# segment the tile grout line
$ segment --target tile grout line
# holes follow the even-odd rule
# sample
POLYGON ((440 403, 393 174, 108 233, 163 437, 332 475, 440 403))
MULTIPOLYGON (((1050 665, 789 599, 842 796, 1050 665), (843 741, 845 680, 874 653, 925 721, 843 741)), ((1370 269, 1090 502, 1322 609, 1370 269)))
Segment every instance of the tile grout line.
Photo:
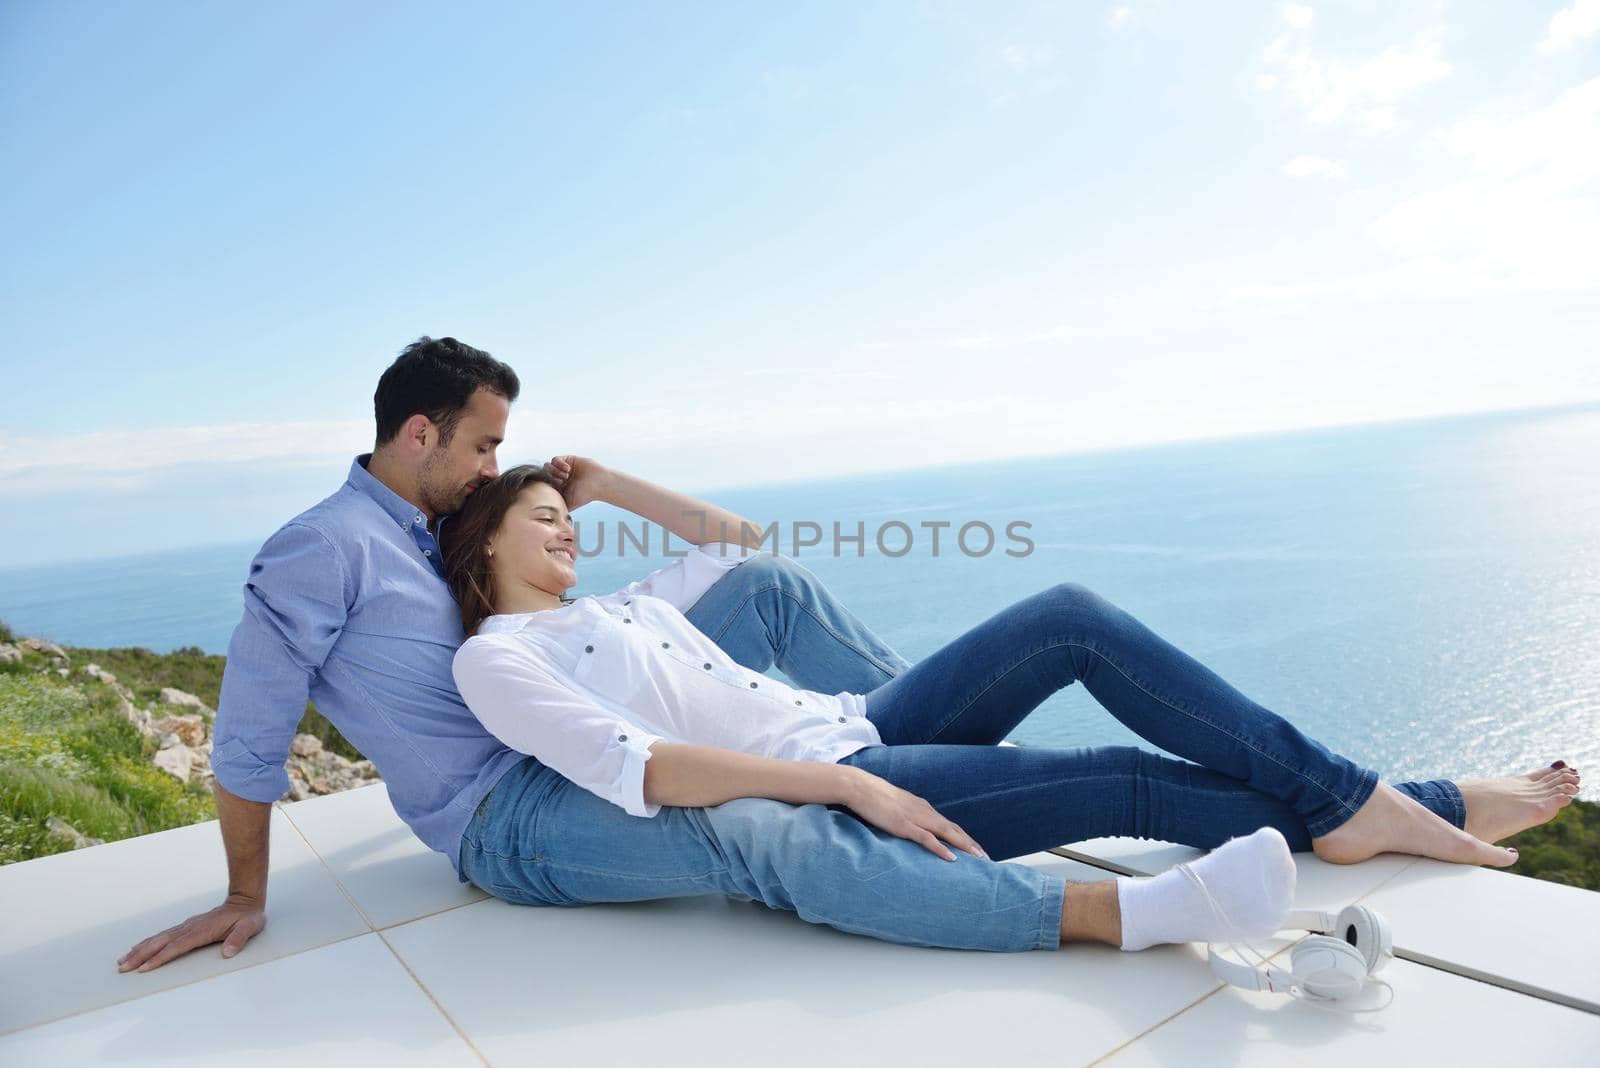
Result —
MULTIPOLYGON (((383 934, 405 925, 488 900, 465 902, 378 929, 331 869, 281 803, 274 803, 367 926, 369 931, 339 937, 314 946, 203 977, 0 1032, 0 1039, 160 994, 206 982, 370 934, 376 934, 417 985, 479 1060, 488 1068, 490 1063, 383 934)), ((1560 999, 1560 995, 1506 985, 1510 980, 1496 981, 1497 977, 1458 971, 1431 957, 1412 957, 1413 951, 1397 951, 1396 956, 1414 963, 1519 994, 1591 1013, 1596 1011, 1586 1003, 1574 1004, 1560 999)), ((1094 1060, 1085 1068, 1092 1068, 1225 989, 1228 984, 1224 983, 1094 1060)), ((1114 862, 1052 846, 1045 852, 1117 874, 1140 877, 1149 875, 1114 862)), ((1365 900, 1416 864, 1414 859, 1355 899, 1356 903, 1365 900)), ((1268 956, 1273 960, 1293 943, 1268 956)))
POLYGON ((380 933, 384 931, 392 931, 400 927, 439 916, 464 908, 482 904, 495 899, 491 894, 482 898, 450 905, 434 911, 394 922, 375 929, 380 933))
MULTIPOLYGON (((1220 980, 1218 985, 1200 997, 1132 1036, 1088 1063, 1084 1068, 1094 1068, 1177 1018, 1227 989, 1231 985, 1220 980)), ((1149 873, 1133 869, 1126 865, 1096 857, 1060 846, 1048 848, 1045 852, 1114 874, 1132 877, 1152 877, 1149 873)), ((1266 959, 1273 960, 1304 938, 1297 938, 1274 952, 1266 955, 1266 959)), ((1405 865, 1388 878, 1392 878, 1411 865, 1405 865)))
POLYGON ((377 925, 365 912, 320 855, 303 830, 298 827, 286 806, 276 803, 281 808, 285 817, 312 853, 323 865, 335 883, 356 909, 373 933, 379 933, 468 906, 492 899, 486 892, 484 897, 471 901, 457 903, 431 912, 401 920, 382 926, 377 925))
POLYGON ((373 932, 391 953, 417 986, 445 1019, 463 1042, 486 1068, 493 1068, 487 1057, 483 1054, 461 1026, 420 978, 393 944, 387 939, 382 931, 373 932))
MULTIPOLYGON (((5 1031, 0 1031, 0 1040, 36 1028, 46 1026, 77 1017, 128 1004, 165 993, 224 978, 231 975, 278 962, 317 949, 323 948, 378 932, 369 930, 339 937, 318 945, 243 965, 217 974, 199 977, 169 986, 79 1010, 5 1031)), ((197 947, 192 953, 207 947, 197 947)))
MULTIPOLYGON (((1083 1068, 1094 1068, 1184 1014, 1228 989, 1231 984, 1220 980, 1218 985, 1200 997, 1151 1025, 1143 1031, 1125 1040, 1087 1064, 1083 1068)), ((1268 961, 1274 960, 1282 953, 1293 948, 1300 940, 1300 938, 1265 956, 1268 961)))
MULTIPOLYGON (((1600 1015, 1600 1006, 1581 998, 1525 983, 1510 977, 1495 975, 1473 968, 1469 965, 1448 961, 1397 945, 1394 949, 1394 957, 1448 974, 1479 982, 1492 987, 1595 1015, 1600 1015)), ((1422 857, 1411 862, 1358 898, 1357 902, 1365 901, 1414 866, 1422 857)))
MULTIPOLYGON (((1473 968, 1469 965, 1447 961, 1396 945, 1394 957, 1440 972, 1475 981, 1502 990, 1595 1015, 1600 1015, 1600 1007, 1589 1001, 1556 991, 1534 986, 1509 977, 1495 975, 1473 968)), ((1049 847, 1046 852, 1115 874, 1136 877, 1150 877, 1149 873, 1132 869, 1121 863, 1092 856, 1062 847, 1049 847)), ((1416 865, 1423 857, 1415 857, 1353 900, 1351 904, 1364 902, 1416 865)))
POLYGON ((0 1032, 1 1039, 36 1028, 47 1026, 158 995, 216 980, 238 973, 278 962, 305 953, 335 945, 370 934, 378 936, 429 1000, 473 1053, 488 1068, 492 1066, 431 992, 419 979, 394 947, 383 935, 384 931, 482 901, 468 902, 394 924, 384 929, 377 928, 307 838, 303 832, 279 803, 274 803, 300 839, 307 847, 368 927, 368 931, 337 937, 332 940, 267 959, 253 962, 216 974, 204 976, 169 986, 83 1009, 0 1032))
MULTIPOLYGON (((56 1017, 0 1032, 0 1039, 37 1027, 45 1026, 90 1013, 130 1003, 163 993, 196 985, 298 955, 305 952, 337 944, 368 933, 375 934, 379 932, 364 912, 356 903, 287 812, 281 802, 273 802, 271 807, 282 814, 293 830, 351 904, 369 931, 334 938, 329 941, 211 975, 200 977, 156 990, 135 994, 100 1005, 78 1010, 56 1017)), ((182 956, 187 956, 207 947, 200 945, 182 956)), ((229 960, 236 958, 222 958, 229 960)))
POLYGON ((284 815, 301 839, 322 864, 330 877, 344 894, 373 933, 379 933, 468 906, 492 899, 492 895, 485 894, 483 898, 459 903, 382 926, 377 925, 366 913, 327 864, 302 830, 294 822, 293 817, 284 809, 284 815))
POLYGON ((278 808, 297 835, 357 913, 372 933, 377 933, 378 929, 371 919, 338 877, 331 869, 301 828, 297 825, 285 806, 275 802, 274 806, 278 808))
POLYGON ((1177 1018, 1220 993, 1228 985, 1224 983, 1212 989, 1194 1001, 1181 1007, 1137 1034, 1125 1040, 1086 1064, 1083 1068, 1095 1068, 1177 1018))
POLYGON ((351 903, 368 927, 370 933, 378 937, 417 987, 445 1020, 458 1037, 486 1068, 493 1068, 489 1061, 427 986, 423 983, 410 966, 357 902, 315 847, 284 806, 280 806, 286 819, 335 884, 351 903))

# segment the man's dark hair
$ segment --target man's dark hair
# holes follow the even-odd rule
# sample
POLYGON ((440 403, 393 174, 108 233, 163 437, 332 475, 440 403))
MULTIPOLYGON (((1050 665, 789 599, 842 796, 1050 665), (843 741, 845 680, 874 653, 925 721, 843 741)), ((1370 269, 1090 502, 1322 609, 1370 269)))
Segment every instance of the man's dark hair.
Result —
POLYGON ((440 445, 448 445, 461 414, 475 391, 481 386, 511 402, 516 400, 521 385, 513 369, 483 351, 464 344, 451 337, 436 339, 424 336, 407 346, 380 378, 374 397, 378 447, 394 439, 410 416, 421 412, 440 428, 440 445))

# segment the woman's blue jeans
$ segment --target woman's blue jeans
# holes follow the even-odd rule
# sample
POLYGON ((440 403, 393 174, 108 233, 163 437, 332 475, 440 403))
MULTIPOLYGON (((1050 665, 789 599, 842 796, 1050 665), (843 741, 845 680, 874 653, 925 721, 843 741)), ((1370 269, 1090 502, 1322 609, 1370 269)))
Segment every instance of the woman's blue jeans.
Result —
MULTIPOLYGON (((1155 838, 1209 849, 1269 824, 1283 833, 1292 850, 1301 851, 1351 817, 1373 792, 1380 777, 1307 736, 1286 720, 1255 703, 1121 609, 1080 585, 1062 583, 1008 607, 867 695, 867 714, 887 745, 861 750, 839 761, 870 771, 922 797, 978 841, 997 860, 1104 835, 1155 838), (1183 761, 1130 746, 1051 748, 997 746, 1040 702, 1077 680, 1096 700, 1128 728, 1183 761)), ((1465 821, 1465 806, 1454 782, 1440 780, 1396 786, 1459 828, 1465 821)))
MULTIPOLYGON (((1008 951, 1057 947, 1065 880, 1028 866, 997 862, 1068 842, 1107 835, 1148 837, 1209 848, 1268 824, 1277 827, 1296 850, 1345 821, 1372 792, 1379 777, 1317 743, 1245 696, 1122 611, 1079 585, 1061 584, 1014 604, 911 667, 829 595, 814 575, 789 559, 762 556, 729 571, 685 616, 748 669, 764 671, 775 664, 799 688, 867 693, 867 713, 886 743, 841 759, 916 793, 973 836, 994 859, 985 861, 955 849, 955 862, 864 823, 845 807, 744 797, 705 809, 665 806, 651 819, 636 818, 529 758, 514 766, 486 796, 463 836, 460 864, 470 880, 496 897, 523 904, 569 906, 717 893, 795 912, 807 921, 903 944, 1008 951), (1143 738, 1196 764, 1126 746, 1055 748, 997 746, 1046 696, 1079 680, 1106 709, 1143 738)), ((1455 784, 1441 781, 1395 785, 1456 826, 1464 825, 1465 808, 1455 784)))

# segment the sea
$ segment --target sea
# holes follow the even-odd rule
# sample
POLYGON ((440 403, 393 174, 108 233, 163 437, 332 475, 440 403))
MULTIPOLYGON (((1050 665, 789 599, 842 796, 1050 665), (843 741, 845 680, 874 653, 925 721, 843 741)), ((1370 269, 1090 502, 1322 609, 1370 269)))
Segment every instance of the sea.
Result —
MULTIPOLYGON (((982 463, 719 491, 704 496, 757 522, 777 524, 777 550, 811 569, 868 627, 913 663, 1008 605, 1058 582, 1081 583, 1127 611, 1258 703, 1390 780, 1501 775, 1564 761, 1600 770, 1600 405, 1471 415, 982 463)), ((0 571, 0 615, 15 631, 80 646, 195 647, 221 653, 240 614, 252 543, 0 571)), ((1045 700, 1010 736, 1018 744, 1044 746, 1132 744, 1155 750, 1077 683, 1045 700)), ((657 527, 649 556, 619 531, 626 515, 580 508, 580 594, 607 591, 668 562, 657 527)))

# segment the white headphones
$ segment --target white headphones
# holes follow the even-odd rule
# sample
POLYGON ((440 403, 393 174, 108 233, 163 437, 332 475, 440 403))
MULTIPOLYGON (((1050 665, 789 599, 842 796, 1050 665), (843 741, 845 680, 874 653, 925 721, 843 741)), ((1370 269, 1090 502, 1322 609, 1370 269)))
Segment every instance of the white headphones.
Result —
MULTIPOLYGON (((1381 914, 1366 905, 1350 905, 1337 914, 1313 910, 1292 910, 1288 915, 1284 927, 1331 933, 1313 935, 1298 942, 1291 949, 1291 968, 1288 972, 1276 967, 1245 943, 1264 969, 1249 963, 1226 960, 1207 942, 1209 964, 1214 975, 1232 985, 1250 990, 1285 993, 1320 1007, 1355 1013, 1380 1011, 1394 1001, 1394 989, 1387 981, 1373 976, 1394 958, 1389 922, 1381 914), (1380 1007, 1360 1008, 1329 1004, 1358 995, 1366 987, 1368 978, 1389 990, 1389 998, 1380 1007)), ((1235 926, 1188 863, 1176 865, 1200 889, 1214 912, 1230 929, 1235 926)))

